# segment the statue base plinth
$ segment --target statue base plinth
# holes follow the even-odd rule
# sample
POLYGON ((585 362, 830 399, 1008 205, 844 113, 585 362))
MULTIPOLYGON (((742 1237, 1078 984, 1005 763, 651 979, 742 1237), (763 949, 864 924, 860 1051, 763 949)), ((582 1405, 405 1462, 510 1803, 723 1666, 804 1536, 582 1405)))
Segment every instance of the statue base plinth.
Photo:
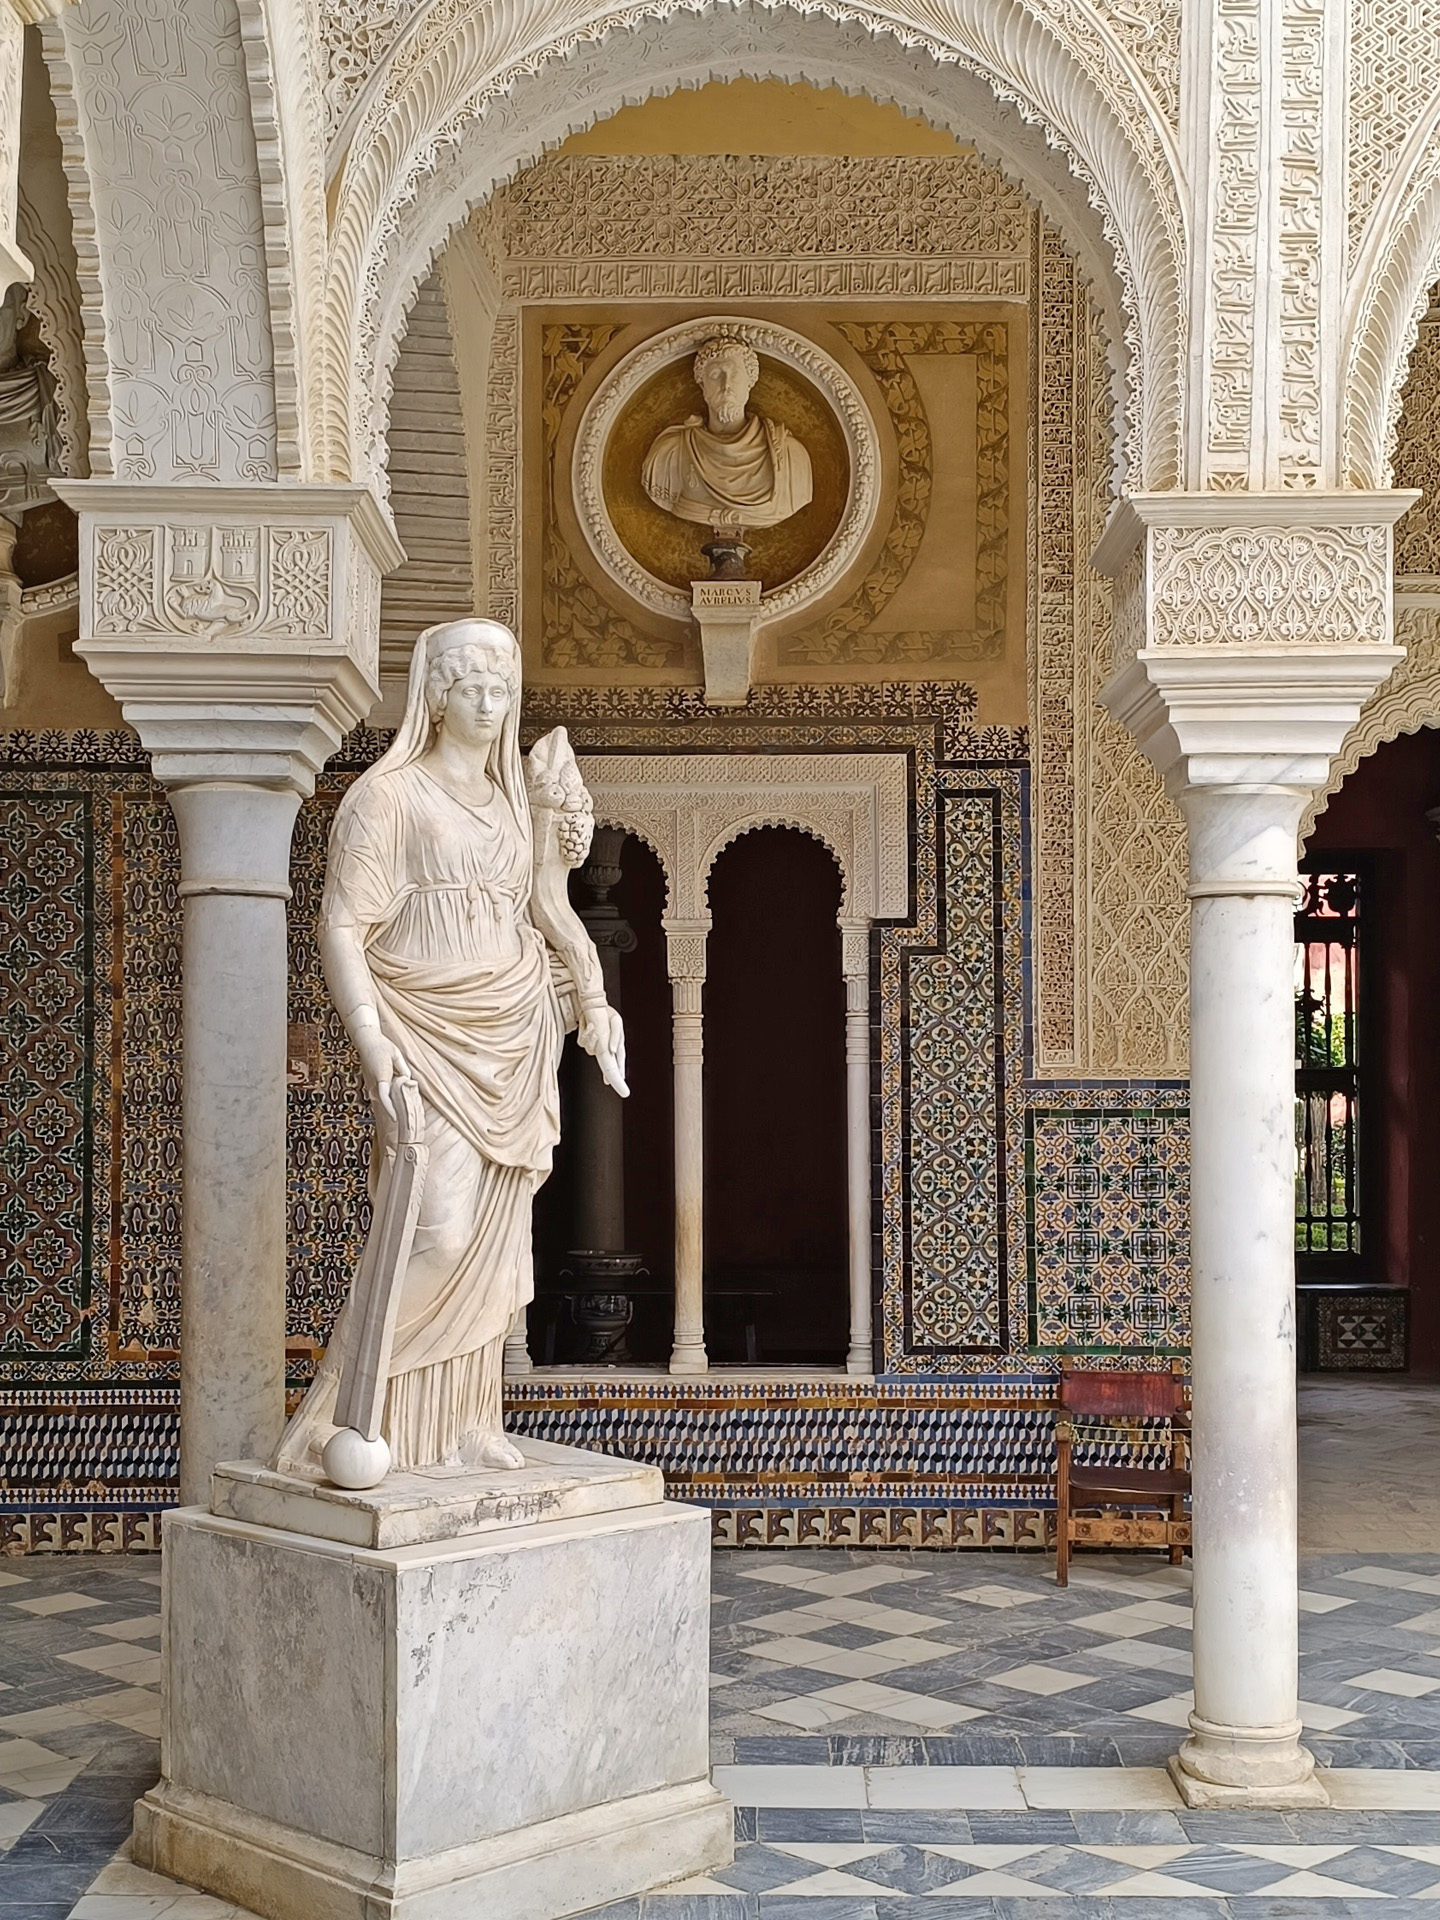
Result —
POLYGON ((353 1494, 247 1463, 216 1470, 214 1511, 181 1508, 164 1523, 164 1778, 136 1809, 136 1861, 275 1920, 556 1920, 725 1863, 732 1855, 731 1809, 707 1778, 709 1515, 662 1499, 658 1473, 625 1462, 526 1439, 524 1471, 394 1475, 378 1488, 353 1494))
POLYGON ((712 706, 737 706, 746 704, 752 680, 756 646, 763 621, 761 609, 762 583, 758 580, 718 579, 692 583, 692 606, 701 637, 706 703, 712 706))

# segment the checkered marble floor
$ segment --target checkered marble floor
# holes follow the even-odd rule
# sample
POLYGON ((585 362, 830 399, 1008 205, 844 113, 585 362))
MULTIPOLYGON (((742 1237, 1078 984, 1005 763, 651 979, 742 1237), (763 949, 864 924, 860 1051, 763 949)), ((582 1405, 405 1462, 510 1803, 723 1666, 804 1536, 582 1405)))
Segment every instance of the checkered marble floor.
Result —
MULTIPOLYGON (((1335 1807, 1311 1813, 1192 1814, 1179 1806, 1161 1767, 1189 1710, 1189 1574, 1143 1556, 1083 1557, 1065 1593, 1054 1588, 1052 1562, 1009 1555, 823 1553, 719 1554, 714 1573, 713 1726, 717 1781, 738 1805, 736 1861, 709 1877, 604 1910, 604 1920, 988 1920, 1112 1920, 1153 1910, 1175 1920, 1364 1912, 1440 1913, 1440 1556, 1330 1554, 1304 1563, 1302 1685, 1309 1742, 1333 1780, 1335 1807)), ((145 1558, 16 1559, 0 1564, 0 1920, 247 1920, 237 1909, 135 1868, 124 1855, 132 1803, 158 1772, 158 1563, 145 1558)))

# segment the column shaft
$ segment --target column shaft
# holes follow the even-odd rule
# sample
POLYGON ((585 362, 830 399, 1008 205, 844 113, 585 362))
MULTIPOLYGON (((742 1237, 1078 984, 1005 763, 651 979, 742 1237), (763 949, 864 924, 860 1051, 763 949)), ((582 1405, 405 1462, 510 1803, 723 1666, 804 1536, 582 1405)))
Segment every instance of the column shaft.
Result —
POLYGON ((286 1060, 288 955, 286 912, 290 840, 300 801, 295 790, 209 782, 172 787, 170 798, 179 824, 184 921, 182 955, 183 1111, 181 1502, 208 1504, 211 1469, 221 1460, 269 1457, 283 1428, 286 1309, 286 1060))
POLYGON ((709 1369, 704 1340, 703 1293, 704 1236, 703 1019, 701 1008, 702 982, 692 979, 673 980, 675 1271, 674 1345, 669 1369, 672 1374, 702 1374, 709 1369))
POLYGON ((867 974, 846 976, 847 1011, 846 1024, 848 1248, 850 1326, 847 1371, 851 1374, 869 1374, 874 1371, 871 1277, 870 1033, 867 974))
POLYGON ((1191 1734, 1173 1767, 1182 1790, 1195 1805, 1253 1794, 1265 1804, 1324 1802, 1309 1754, 1299 1745, 1294 1286, 1294 1101, 1293 924, 1298 819, 1306 794, 1295 787, 1191 787, 1181 796, 1191 837, 1191 1151, 1193 1303, 1195 1709, 1191 1734))

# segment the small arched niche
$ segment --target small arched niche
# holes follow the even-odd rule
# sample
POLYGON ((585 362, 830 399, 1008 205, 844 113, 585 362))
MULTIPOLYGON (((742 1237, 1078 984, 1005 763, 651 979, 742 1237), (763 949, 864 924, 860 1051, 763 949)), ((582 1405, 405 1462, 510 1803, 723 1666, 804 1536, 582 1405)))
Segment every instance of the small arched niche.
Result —
POLYGON ((840 934, 841 874, 831 851, 812 836, 787 827, 763 827, 744 834, 719 853, 709 876, 710 931, 705 992, 705 1339, 712 1364, 845 1364, 848 1341, 845 1026, 840 934))

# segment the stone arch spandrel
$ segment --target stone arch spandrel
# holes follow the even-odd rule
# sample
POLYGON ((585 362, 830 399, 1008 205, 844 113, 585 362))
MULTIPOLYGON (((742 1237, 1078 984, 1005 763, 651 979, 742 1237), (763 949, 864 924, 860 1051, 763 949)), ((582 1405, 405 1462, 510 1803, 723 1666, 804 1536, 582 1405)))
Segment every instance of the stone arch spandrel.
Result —
POLYGON ((130 480, 245 482, 278 479, 282 470, 271 297, 274 209, 268 220, 252 110, 247 49, 235 0, 186 0, 141 11, 120 0, 88 0, 42 28, 66 170, 80 288, 91 427, 90 464, 94 475, 130 480))
POLYGON ((1094 8, 1045 0, 951 0, 941 11, 916 4, 885 14, 845 3, 712 6, 661 0, 620 13, 552 0, 531 0, 502 14, 471 0, 436 0, 387 48, 387 73, 366 87, 337 176, 327 315, 331 403, 326 432, 363 471, 378 466, 390 372, 409 301, 446 238, 497 186, 571 132, 651 95, 740 76, 806 80, 890 102, 959 134, 1026 187, 1070 238, 1105 310, 1118 358, 1123 341, 1131 362, 1127 408, 1132 478, 1165 487, 1177 479, 1184 298, 1184 236, 1175 130, 1133 59, 1094 8))

